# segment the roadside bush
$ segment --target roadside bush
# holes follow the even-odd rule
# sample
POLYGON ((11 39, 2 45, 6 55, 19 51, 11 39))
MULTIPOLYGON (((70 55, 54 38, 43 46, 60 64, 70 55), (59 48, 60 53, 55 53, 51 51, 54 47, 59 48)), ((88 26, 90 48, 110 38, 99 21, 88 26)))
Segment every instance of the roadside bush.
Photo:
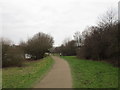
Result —
POLYGON ((22 46, 25 48, 23 48, 26 53, 31 55, 32 56, 36 58, 34 58, 35 60, 43 58, 45 53, 50 51, 48 50, 53 47, 52 46, 54 42, 53 37, 47 34, 39 32, 40 33, 35 34, 32 38, 28 39, 28 41, 24 44, 22 44, 21 48, 22 46))
POLYGON ((17 47, 12 46, 10 47, 9 47, 3 59, 2 64, 3 67, 16 66, 22 66, 23 61, 24 59, 24 55, 22 51, 17 47))

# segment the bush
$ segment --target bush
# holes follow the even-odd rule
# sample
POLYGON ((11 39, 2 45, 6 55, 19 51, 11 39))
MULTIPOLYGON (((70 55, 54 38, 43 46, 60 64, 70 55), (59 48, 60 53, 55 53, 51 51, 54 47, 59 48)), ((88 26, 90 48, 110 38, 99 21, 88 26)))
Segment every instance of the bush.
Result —
POLYGON ((42 33, 41 32, 36 34, 31 38, 29 39, 28 40, 26 43, 21 45, 21 46, 27 54, 29 54, 34 57, 35 60, 43 58, 45 53, 49 51, 50 47, 51 49, 54 42, 53 39, 54 38, 49 35, 44 33, 42 33))
MULTIPOLYGON (((24 56, 23 51, 18 48, 20 47, 13 46, 9 46, 9 48, 7 49, 5 54, 3 54, 2 65, 4 67, 17 66, 22 66, 23 60, 24 60, 24 56)), ((3 49, 4 51, 4 48, 3 49)))

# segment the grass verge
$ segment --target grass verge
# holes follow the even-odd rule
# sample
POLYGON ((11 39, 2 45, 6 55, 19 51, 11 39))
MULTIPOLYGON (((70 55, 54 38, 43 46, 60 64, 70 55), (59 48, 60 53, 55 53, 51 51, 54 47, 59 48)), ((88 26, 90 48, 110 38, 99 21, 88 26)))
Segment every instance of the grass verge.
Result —
POLYGON ((35 61, 33 61, 25 62, 25 66, 23 67, 14 67, 6 68, 2 69, 2 80, 3 78, 2 83, 2 87, 5 88, 30 88, 34 85, 36 81, 40 80, 43 76, 52 66, 54 62, 52 58, 51 57, 47 57, 41 60, 35 61))
POLYGON ((73 88, 118 88, 118 68, 114 67, 111 65, 107 63, 103 62, 94 61, 90 60, 81 60, 77 58, 74 56, 62 56, 62 58, 63 58, 68 61, 68 62, 70 65, 73 78, 73 88))

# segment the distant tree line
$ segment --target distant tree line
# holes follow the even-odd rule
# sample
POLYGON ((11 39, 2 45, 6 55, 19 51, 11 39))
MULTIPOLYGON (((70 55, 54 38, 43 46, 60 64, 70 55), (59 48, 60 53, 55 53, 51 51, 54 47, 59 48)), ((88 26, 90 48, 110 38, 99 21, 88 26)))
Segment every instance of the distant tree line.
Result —
POLYGON ((53 39, 50 35, 40 32, 36 34, 31 38, 30 38, 25 42, 23 41, 19 43, 21 44, 17 45, 12 44, 10 40, 3 38, 1 38, 0 43, 2 43, 2 67, 17 66, 22 66, 25 59, 25 55, 26 53, 30 55, 32 60, 36 60, 40 59, 44 57, 46 52, 49 52, 49 49, 52 48, 53 43, 54 43, 53 39))
POLYGON ((61 45, 59 48, 59 52, 63 54, 61 55, 77 55, 77 57, 85 59, 94 60, 106 61, 111 63, 115 65, 119 65, 119 61, 120 51, 120 30, 119 32, 118 28, 120 25, 117 20, 115 14, 112 10, 108 11, 99 19, 99 21, 96 26, 93 26, 89 27, 81 33, 80 32, 76 32, 74 35, 74 40, 73 40, 61 45))
POLYGON ((59 47, 60 51, 62 54, 62 55, 67 56, 71 56, 76 55, 76 45, 75 40, 71 40, 71 41, 66 42, 59 47))
POLYGON ((114 11, 108 11, 105 15, 99 22, 97 26, 92 26, 88 28, 83 32, 81 38, 82 36, 81 40, 82 40, 80 45, 81 45, 79 49, 78 47, 77 56, 80 58, 82 58, 96 60, 100 60, 107 61, 113 64, 118 65, 119 65, 118 58, 119 60, 120 49, 119 51, 120 45, 119 47, 120 43, 118 40, 118 38, 120 38, 118 31, 118 25, 120 25, 116 19, 115 20, 115 16, 113 12, 114 11))

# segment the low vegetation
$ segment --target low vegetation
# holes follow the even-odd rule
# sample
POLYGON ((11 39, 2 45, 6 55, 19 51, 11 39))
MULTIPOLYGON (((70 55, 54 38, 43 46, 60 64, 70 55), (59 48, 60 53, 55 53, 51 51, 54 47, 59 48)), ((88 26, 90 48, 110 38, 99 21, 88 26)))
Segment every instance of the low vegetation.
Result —
POLYGON ((12 66, 18 66, 18 67, 22 66, 24 58, 24 55, 23 50, 20 49, 19 46, 13 45, 12 46, 11 41, 3 39, 1 40, 0 41, 2 44, 2 67, 12 67, 10 66, 14 67, 12 66))
POLYGON ((111 65, 107 63, 103 62, 94 61, 90 60, 81 60, 77 58, 74 56, 62 56, 62 58, 64 58, 70 65, 72 73, 73 79, 73 87, 76 88, 117 88, 118 86, 118 68, 114 67, 111 65))
POLYGON ((26 42, 22 41, 21 41, 19 45, 17 45, 13 44, 11 40, 4 38, 0 38, 0 43, 2 43, 2 67, 10 67, 17 66, 19 67, 23 65, 23 60, 25 60, 25 54, 27 54, 31 56, 30 59, 35 60, 37 60, 45 57, 45 53, 49 53, 50 52, 50 48, 52 48, 54 42, 53 37, 47 34, 40 32, 36 34, 31 38, 29 38, 26 42))
POLYGON ((41 60, 33 61, 29 61, 25 62, 25 63, 24 67, 15 67, 3 68, 3 69, 2 72, 3 70, 2 76, 3 74, 3 79, 2 84, 3 88, 28 88, 32 87, 35 83, 36 81, 40 80, 43 76, 50 68, 54 62, 52 58, 51 57, 47 57, 41 60))

